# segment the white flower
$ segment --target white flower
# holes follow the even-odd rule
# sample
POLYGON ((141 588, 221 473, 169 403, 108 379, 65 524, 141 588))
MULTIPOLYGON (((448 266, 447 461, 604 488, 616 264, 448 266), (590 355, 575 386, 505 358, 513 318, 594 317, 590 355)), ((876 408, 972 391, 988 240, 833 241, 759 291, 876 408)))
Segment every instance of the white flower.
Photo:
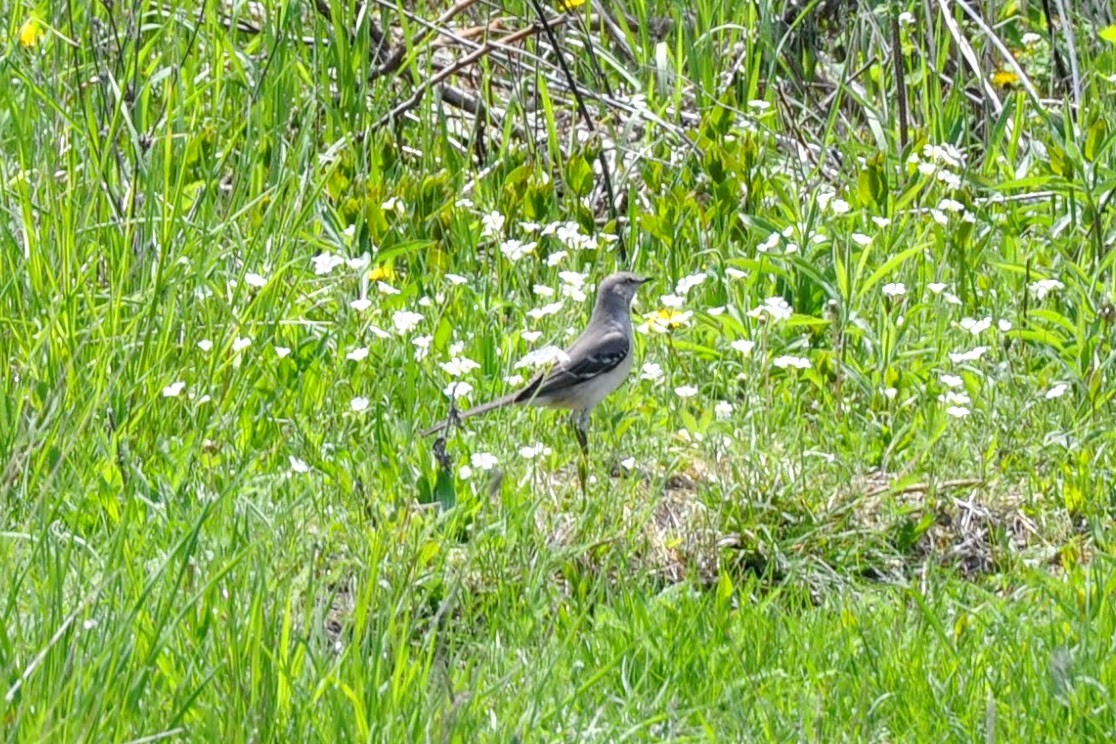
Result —
POLYGON ((472 468, 468 465, 464 465, 459 468, 458 475, 463 480, 467 480, 471 478, 473 474, 472 468))
POLYGON ((943 226, 947 226, 949 219, 945 213, 937 209, 931 208, 930 213, 935 222, 943 226))
POLYGON ((1001 318, 997 322, 997 326, 1001 332, 1007 333, 1008 331, 1012 330, 1013 326, 1012 322, 1006 319, 1001 318))
POLYGON ((793 367, 799 369, 809 369, 812 365, 808 359, 801 357, 790 355, 784 355, 775 358, 773 361, 774 366, 781 368, 793 367))
POLYGON ((358 312, 363 312, 367 310, 372 306, 372 302, 366 298, 360 298, 350 302, 350 307, 358 312))
POLYGON ((462 381, 455 381, 450 383, 443 389, 443 393, 448 397, 455 400, 468 396, 474 389, 470 383, 462 381))
POLYGON ((595 243, 586 236, 581 233, 579 226, 576 222, 569 221, 557 227, 554 233, 556 238, 568 248, 572 250, 580 250, 595 247, 595 243))
POLYGON ((787 319, 791 317, 793 313, 793 309, 787 301, 780 296, 766 298, 762 305, 749 311, 747 314, 750 317, 757 318, 766 315, 773 320, 778 321, 787 319))
POLYGON ((888 283, 883 286, 882 292, 885 296, 892 297, 899 297, 904 295, 908 292, 904 283, 888 283))
POLYGON ((949 292, 946 292, 942 295, 947 304, 956 305, 961 305, 962 303, 960 299, 955 295, 949 292))
POLYGON ((635 467, 635 459, 632 457, 628 457, 621 461, 620 460, 620 464, 625 470, 632 471, 635 467))
POLYGON ((1054 279, 1043 279, 1035 282, 1029 285, 1030 291, 1040 300, 1044 299, 1049 294, 1054 291, 1063 289, 1065 285, 1061 281, 1054 279))
POLYGON ((892 223, 891 219, 885 217, 873 216, 872 221, 876 226, 882 229, 889 227, 892 223))
POLYGON ((349 352, 346 356, 347 359, 351 361, 358 362, 364 360, 369 354, 367 347, 358 347, 349 352))
POLYGON ((727 308, 724 306, 718 306, 716 307, 712 307, 707 310, 708 314, 715 317, 722 315, 726 312, 727 308))
POLYGON ((234 340, 232 346, 233 352, 239 352, 245 350, 251 345, 252 341, 251 337, 239 337, 234 340))
POLYGON ((539 331, 525 331, 520 334, 522 339, 530 343, 537 341, 543 334, 539 331))
POLYGON ((470 461, 471 465, 476 469, 485 471, 490 470, 498 464, 497 458, 492 454, 485 452, 480 452, 471 454, 470 461))
POLYGON ((681 308, 684 302, 684 298, 685 297, 673 294, 666 295, 663 295, 660 299, 664 307, 676 309, 681 308))
POLYGON ((847 201, 838 198, 831 201, 829 206, 834 214, 839 216, 844 215, 850 212, 851 208, 847 201))
POLYGON ((359 257, 348 259, 346 262, 349 267, 350 268, 359 273, 369 266, 371 262, 371 256, 366 252, 359 257))
POLYGON ((314 257, 312 261, 315 273, 320 276, 329 274, 335 268, 344 264, 346 261, 343 256, 335 255, 328 251, 314 257))
POLYGON ((561 284, 560 289, 561 293, 564 297, 568 297, 579 303, 583 302, 587 299, 587 295, 580 287, 568 284, 561 284))
POLYGON ((946 412, 950 417, 961 418, 968 416, 971 412, 969 408, 962 406, 951 406, 946 409, 946 412))
POLYGON ((749 274, 745 271, 730 266, 725 268, 725 274, 728 278, 736 280, 737 279, 745 279, 749 274))
POLYGON ((949 357, 952 362, 957 363, 969 362, 978 360, 989 351, 989 347, 985 346, 979 346, 967 352, 950 353, 949 357))
POLYGON ((467 374, 471 371, 480 368, 481 365, 471 359, 464 357, 455 356, 448 361, 440 364, 440 366, 446 373, 452 377, 458 377, 467 374))
POLYGON ((245 275, 244 282, 253 287, 261 288, 266 286, 268 281, 265 277, 257 273, 250 272, 245 275))
POLYGON ((962 212, 965 208, 963 204, 955 200, 947 198, 943 198, 938 204, 938 209, 944 212, 962 212))
POLYGON ((459 356, 465 347, 465 343, 459 340, 452 343, 449 348, 449 352, 450 356, 459 356))
POLYGON ((558 277, 565 283, 574 287, 582 287, 587 279, 586 275, 575 271, 564 270, 564 271, 559 272, 558 277))
POLYGON ((206 352, 210 351, 213 347, 213 341, 206 339, 204 339, 197 342, 197 346, 201 351, 206 352))
POLYGON ((734 410, 732 404, 727 401, 721 400, 715 406, 714 410, 717 419, 724 420, 730 418, 734 410))
POLYGON ((519 455, 526 459, 533 459, 540 456, 546 456, 552 453, 552 449, 540 443, 537 444, 529 446, 521 446, 518 450, 519 455))
POLYGON ((755 342, 747 339, 738 339, 731 342, 730 347, 743 355, 749 355, 755 347, 755 342))
POLYGON ((366 410, 369 406, 370 402, 368 398, 359 396, 353 398, 350 402, 350 406, 351 410, 358 413, 366 410))
POLYGON ((565 259, 568 257, 569 253, 564 250, 559 250, 548 255, 546 262, 549 267, 554 267, 560 264, 565 259))
POLYGON ((537 296, 546 297, 552 296, 556 293, 554 289, 545 285, 535 284, 533 287, 533 291, 537 296))
POLYGON ((405 202, 396 196, 391 196, 380 205, 383 211, 393 211, 402 216, 406 210, 405 202))
POLYGON ((905 12, 899 13, 898 19, 898 23, 903 26, 909 26, 915 24, 915 19, 914 15, 910 12, 905 12))
POLYGON ((963 387, 963 379, 959 376, 947 374, 942 374, 940 377, 941 382, 948 387, 955 388, 963 387))
POLYGON ((949 286, 944 283, 935 282, 927 285, 927 287, 933 294, 937 295, 942 293, 945 289, 949 286))
POLYGON ((707 274, 703 272, 699 272, 682 278, 676 283, 675 293, 684 297, 694 288, 703 283, 707 278, 707 274))
POLYGON ((525 243, 516 239, 510 239, 505 241, 501 244, 500 249, 504 256, 509 260, 513 262, 518 261, 533 252, 537 246, 537 242, 531 242, 525 243))
POLYGON ((698 388, 691 385, 682 385, 674 388, 675 394, 684 399, 692 397, 698 394, 698 388))
POLYGON ((883 390, 884 396, 890 401, 895 399, 899 391, 894 387, 888 387, 883 390))
POLYGON ((1057 383, 1048 390, 1044 396, 1046 400, 1055 399, 1063 396, 1068 391, 1068 385, 1065 383, 1057 383))
POLYGON ((545 346, 530 352, 516 363, 513 368, 518 369, 525 367, 535 367, 548 366, 557 362, 565 362, 569 360, 568 354, 560 348, 552 346, 545 346))
POLYGON ((656 363, 649 362, 642 364, 639 380, 648 380, 653 382, 661 380, 664 376, 664 373, 660 365, 656 363))
POLYGON ((291 349, 287 347, 279 346, 275 346, 274 351, 277 357, 281 359, 286 357, 291 353, 291 349))
POLYGON ((499 234, 502 230, 506 221, 505 218, 499 211, 493 210, 482 217, 482 237, 491 237, 499 234))
POLYGON ((851 237, 856 244, 862 247, 866 247, 872 244, 873 238, 870 236, 860 233, 854 233, 851 237))
POLYGON ((469 280, 465 277, 457 274, 450 273, 445 274, 445 278, 450 284, 455 285, 459 285, 464 284, 469 280))
POLYGON ((304 461, 299 458, 289 454, 288 459, 292 472, 297 473, 307 473, 310 469, 309 465, 304 461))
POLYGON ((527 315, 533 319, 538 319, 558 313, 563 308, 563 303, 561 300, 545 305, 540 308, 537 308, 527 311, 527 315))
POLYGON ((766 253, 775 249, 781 240, 781 234, 774 232, 769 235, 765 241, 757 245, 757 251, 761 253, 766 253))
POLYGON ((367 331, 378 338, 382 339, 386 339, 391 337, 389 333, 374 325, 367 326, 367 331))
POLYGON ((955 392, 951 390, 938 396, 938 401, 948 405, 967 405, 971 403, 970 397, 964 393, 955 392))
POLYGON ((392 322, 398 334, 402 335, 412 330, 424 319, 422 315, 413 311, 399 310, 392 314, 392 322))
POLYGON ((967 317, 961 319, 959 324, 961 328, 968 331, 975 336, 989 329, 992 324, 992 320, 989 316, 981 320, 975 320, 967 317))
POLYGON ((513 387, 517 387, 522 384, 523 384, 524 380, 523 376, 518 374, 504 376, 503 380, 506 384, 513 387))
POLYGON ((415 361, 421 361, 428 355, 430 346, 433 340, 432 335, 423 335, 412 338, 412 343, 415 347, 415 361))
POLYGON ((383 281, 377 281, 376 284, 378 290, 381 294, 388 295, 396 295, 400 294, 400 290, 383 281))
POLYGON ((1041 42, 1042 38, 1039 34, 1032 32, 1026 32, 1020 38, 1020 42, 1025 46, 1033 46, 1041 42))
POLYGON ((185 383, 182 381, 177 381, 161 389, 163 397, 178 397, 183 391, 185 387, 185 383))

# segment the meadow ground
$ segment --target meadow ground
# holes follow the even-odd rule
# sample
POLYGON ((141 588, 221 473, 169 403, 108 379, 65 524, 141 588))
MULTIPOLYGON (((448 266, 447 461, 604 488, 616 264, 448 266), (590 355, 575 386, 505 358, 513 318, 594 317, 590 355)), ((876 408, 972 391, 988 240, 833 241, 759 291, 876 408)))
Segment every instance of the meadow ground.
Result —
POLYGON ((0 724, 6 741, 1110 741, 1116 734, 1116 565, 1112 562, 1116 139, 1116 33, 1109 4, 809 3, 631 0, 570 6, 465 2, 454 6, 353 2, 43 3, 0 1, 7 27, 0 53, 0 724), (622 267, 654 277, 635 306, 639 357, 628 384, 594 413, 586 488, 579 487, 577 445, 560 413, 514 409, 473 420, 440 443, 416 433, 461 406, 506 392, 583 325, 597 280, 622 267))

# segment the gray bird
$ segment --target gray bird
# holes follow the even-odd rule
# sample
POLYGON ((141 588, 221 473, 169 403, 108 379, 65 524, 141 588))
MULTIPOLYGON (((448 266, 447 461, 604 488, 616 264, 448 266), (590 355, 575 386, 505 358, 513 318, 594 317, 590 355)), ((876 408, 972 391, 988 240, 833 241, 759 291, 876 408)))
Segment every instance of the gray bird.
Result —
MULTIPOLYGON (((521 404, 572 410, 575 414, 575 425, 583 452, 588 449, 586 431, 591 410, 626 380, 633 363, 634 341, 630 310, 638 287, 650 280, 630 272, 618 272, 608 276, 600 283, 593 312, 585 330, 565 351, 566 358, 533 377, 522 389, 457 414, 459 419, 465 419, 510 405, 521 404)), ((449 423, 448 419, 420 433, 424 436, 443 430, 449 423)))

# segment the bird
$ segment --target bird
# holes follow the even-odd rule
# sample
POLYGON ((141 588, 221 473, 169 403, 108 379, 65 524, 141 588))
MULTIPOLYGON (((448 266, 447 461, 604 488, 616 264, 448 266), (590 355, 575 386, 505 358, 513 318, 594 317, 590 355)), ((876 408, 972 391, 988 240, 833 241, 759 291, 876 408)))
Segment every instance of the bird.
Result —
MULTIPOLYGON (((638 288, 651 279, 626 271, 609 274, 599 285, 592 314, 586 328, 565 351, 559 362, 536 375, 520 389, 457 414, 458 421, 508 406, 519 404, 570 410, 574 412, 574 425, 583 453, 588 451, 587 429, 591 410, 624 382, 633 364, 634 344, 631 307, 638 288)), ((454 417, 452 413, 447 419, 421 432, 419 436, 429 436, 446 428, 454 417)))

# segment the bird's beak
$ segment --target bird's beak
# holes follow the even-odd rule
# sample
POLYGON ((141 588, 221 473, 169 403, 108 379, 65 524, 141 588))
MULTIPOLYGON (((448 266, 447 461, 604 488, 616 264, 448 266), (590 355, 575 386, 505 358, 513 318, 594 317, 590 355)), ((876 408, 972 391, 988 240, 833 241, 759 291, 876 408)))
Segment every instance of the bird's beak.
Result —
POLYGON ((650 277, 642 277, 638 279, 641 285, 649 282, 653 279, 650 277))

